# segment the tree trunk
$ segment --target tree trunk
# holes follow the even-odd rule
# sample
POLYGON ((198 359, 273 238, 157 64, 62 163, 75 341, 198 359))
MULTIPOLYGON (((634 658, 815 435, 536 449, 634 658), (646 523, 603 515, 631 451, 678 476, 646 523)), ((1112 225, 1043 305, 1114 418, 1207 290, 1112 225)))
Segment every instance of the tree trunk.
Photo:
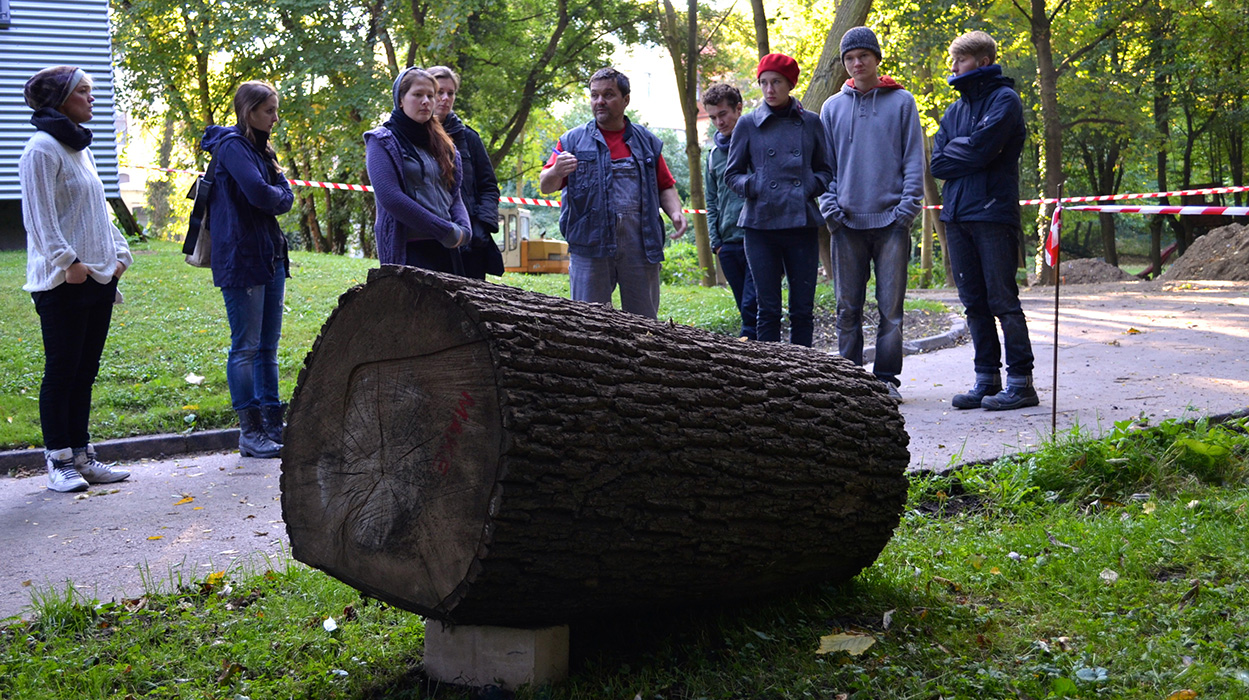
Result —
POLYGON ((806 91, 801 99, 803 106, 818 113, 824 101, 838 92, 848 76, 841 59, 840 50, 840 41, 845 32, 851 28, 865 24, 873 0, 841 0, 837 8, 833 23, 829 30, 817 65, 811 74, 811 79, 806 91))
POLYGON ((761 58, 770 53, 769 42, 769 34, 767 24, 767 20, 763 0, 751 0, 751 4, 758 55, 761 58))
POLYGON ((898 522, 907 493, 908 437, 896 405, 872 376, 839 357, 796 346, 752 343, 592 305, 403 266, 384 266, 342 296, 307 358, 293 397, 282 458, 281 501, 294 556, 379 599, 422 615, 450 622, 520 627, 560 624, 588 616, 627 614, 743 600, 817 582, 846 581, 875 561, 898 522))
MULTIPOLYGON (((1172 14, 1169 9, 1164 9, 1155 1, 1150 29, 1150 60, 1153 70, 1153 113, 1155 130, 1158 143, 1155 162, 1158 192, 1168 192, 1168 153, 1170 146, 1170 87, 1169 52, 1172 14)), ((1162 215, 1155 215, 1150 222, 1151 243, 1150 255, 1154 278, 1162 273, 1161 246, 1161 237, 1163 222, 1162 215)), ((1158 200, 1161 205, 1169 205, 1169 198, 1163 197, 1158 200)))
MULTIPOLYGON (((690 205, 692 209, 705 210, 706 204, 697 119, 698 112, 697 77, 698 38, 697 29, 697 0, 689 0, 685 30, 680 32, 677 14, 670 0, 664 0, 664 15, 658 20, 663 24, 662 31, 673 65, 681 100, 685 130, 686 144, 685 154, 689 170, 690 205)), ((716 260, 710 245, 709 232, 705 214, 691 214, 689 218, 694 227, 699 264, 702 274, 701 284, 705 287, 715 286, 717 281, 716 260)))
MULTIPOLYGON (((1064 180, 1062 160, 1062 126, 1057 94, 1057 87, 1059 72, 1054 60, 1052 48, 1052 18, 1046 10, 1046 0, 1031 0, 1032 14, 1029 18, 1031 40, 1036 51, 1042 125, 1043 143, 1042 147, 1043 195, 1045 199, 1055 199, 1064 180)), ((1037 236, 1035 241, 1043 241, 1050 225, 1054 204, 1043 203, 1039 208, 1036 223, 1037 236)), ((1040 284, 1053 284, 1053 275, 1043 256, 1038 254, 1038 280, 1040 284)))
MULTIPOLYGON (((172 173, 163 172, 148 180, 146 186, 146 198, 148 210, 148 227, 157 237, 180 241, 185 234, 185 229, 178 231, 172 215, 173 209, 172 200, 174 188, 172 173)), ((170 168, 173 148, 174 132, 176 120, 174 110, 171 108, 166 110, 161 135, 158 157, 158 165, 162 168, 170 168)))

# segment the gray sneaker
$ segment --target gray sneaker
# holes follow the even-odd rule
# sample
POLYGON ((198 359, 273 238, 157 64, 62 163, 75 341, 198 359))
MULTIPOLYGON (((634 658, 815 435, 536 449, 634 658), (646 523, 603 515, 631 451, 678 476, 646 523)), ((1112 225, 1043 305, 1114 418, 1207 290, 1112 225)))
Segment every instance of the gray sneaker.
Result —
POLYGON ((886 382, 887 389, 889 397, 896 400, 900 403, 904 403, 904 400, 898 388, 890 382, 886 382))
POLYGON ((82 448, 73 448, 73 455, 74 467, 89 484, 104 484, 117 482, 127 479, 130 475, 129 471, 102 463, 96 458, 96 453, 92 444, 82 448))
POLYGON ((48 489, 59 492, 78 492, 88 489, 88 483, 74 466, 73 452, 69 447, 51 452, 45 452, 45 458, 48 474, 48 489))

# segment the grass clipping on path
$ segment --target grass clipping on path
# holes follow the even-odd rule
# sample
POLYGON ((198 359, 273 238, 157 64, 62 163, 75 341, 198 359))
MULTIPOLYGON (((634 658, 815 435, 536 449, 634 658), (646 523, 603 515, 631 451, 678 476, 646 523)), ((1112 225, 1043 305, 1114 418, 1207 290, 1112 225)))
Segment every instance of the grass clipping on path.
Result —
MULTIPOLYGON (((667 700, 703 698, 1236 698, 1249 696, 1249 442, 1243 420, 1220 425, 1170 422, 1146 428, 1126 422, 1105 439, 1087 442, 1074 432, 1034 453, 943 479, 915 478, 906 515, 879 561, 850 583, 734 610, 677 612, 660 619, 629 619, 575 628, 572 678, 556 687, 515 693, 518 698, 636 698, 667 700)), ((420 673, 423 628, 419 617, 370 601, 319 572, 295 565, 254 577, 223 571, 171 594, 98 604, 47 594, 27 621, 13 621, 0 632, 0 698, 449 698, 512 697, 439 686, 420 673)))

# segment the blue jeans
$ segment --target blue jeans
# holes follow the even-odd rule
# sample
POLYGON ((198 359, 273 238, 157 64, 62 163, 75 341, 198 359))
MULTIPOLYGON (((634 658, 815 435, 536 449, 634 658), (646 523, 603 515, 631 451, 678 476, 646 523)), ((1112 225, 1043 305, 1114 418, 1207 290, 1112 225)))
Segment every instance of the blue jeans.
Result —
POLYGON ((83 284, 63 283, 50 290, 31 293, 40 319, 45 357, 45 365, 39 398, 40 421, 45 449, 49 451, 87 446, 89 439, 89 417, 93 385, 97 376, 110 325, 117 287, 117 278, 103 285, 89 277, 83 284))
POLYGON ((855 229, 843 226, 832 233, 832 255, 834 263, 837 304, 837 327, 839 355, 863 366, 864 339, 862 325, 867 285, 873 267, 876 275, 875 295, 879 312, 873 373, 878 378, 898 387, 903 361, 903 342, 902 327, 910 245, 909 222, 896 222, 888 226, 872 229, 855 229))
POLYGON ((756 339, 757 296, 753 278, 746 257, 744 242, 723 243, 717 254, 723 273, 731 288, 742 320, 741 336, 752 340, 756 339))
POLYGON ((1034 358, 1024 314, 1020 303, 1015 275, 1018 258, 1019 232, 1017 227, 1008 224, 981 222, 946 222, 947 246, 953 274, 960 300, 966 309, 968 328, 973 342, 975 371, 979 374, 999 374, 1002 364, 1002 352, 994 319, 1000 324, 1005 344, 1007 376, 1029 376, 1033 373, 1034 358))
POLYGON ((782 310, 782 279, 787 280, 789 289, 790 342, 795 345, 812 347, 814 325, 813 318, 815 286, 819 261, 817 228, 813 227, 773 230, 745 229, 745 252, 756 288, 758 308, 756 328, 758 340, 764 342, 779 342, 782 310))
POLYGON ((231 343, 226 372, 233 408, 238 412, 255 407, 279 404, 277 351, 281 330, 285 282, 285 265, 279 261, 272 280, 266 284, 249 287, 221 287, 231 332, 231 343))

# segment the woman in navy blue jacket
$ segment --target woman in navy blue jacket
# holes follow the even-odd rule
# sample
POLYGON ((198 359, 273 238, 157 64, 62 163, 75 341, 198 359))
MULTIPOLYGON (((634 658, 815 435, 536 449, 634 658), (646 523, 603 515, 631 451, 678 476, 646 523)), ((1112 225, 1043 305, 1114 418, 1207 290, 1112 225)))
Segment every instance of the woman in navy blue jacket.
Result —
POLYGON ((745 201, 737 224, 744 230, 746 257, 755 283, 758 309, 756 331, 758 341, 779 343, 782 312, 782 279, 789 283, 790 343, 812 347, 814 326, 814 299, 819 259, 817 228, 823 221, 814 197, 825 192, 834 174, 828 161, 827 140, 817 114, 804 109, 800 102, 789 95, 799 78, 799 66, 793 58, 775 52, 762 57, 757 67, 757 78, 764 95, 764 103, 740 119, 732 134, 725 171, 726 184, 745 201))
POLYGON ((208 126, 200 146, 214 155, 216 170, 206 176, 214 182, 209 204, 209 221, 212 234, 212 268, 214 284, 221 288, 232 335, 226 373, 232 402, 240 421, 239 450, 243 456, 269 458, 279 456, 284 410, 279 398, 277 349, 281 331, 285 279, 289 276, 288 245, 275 217, 292 209, 293 195, 268 137, 278 118, 278 95, 272 85, 253 80, 239 86, 233 101, 238 124, 233 127, 208 126))

